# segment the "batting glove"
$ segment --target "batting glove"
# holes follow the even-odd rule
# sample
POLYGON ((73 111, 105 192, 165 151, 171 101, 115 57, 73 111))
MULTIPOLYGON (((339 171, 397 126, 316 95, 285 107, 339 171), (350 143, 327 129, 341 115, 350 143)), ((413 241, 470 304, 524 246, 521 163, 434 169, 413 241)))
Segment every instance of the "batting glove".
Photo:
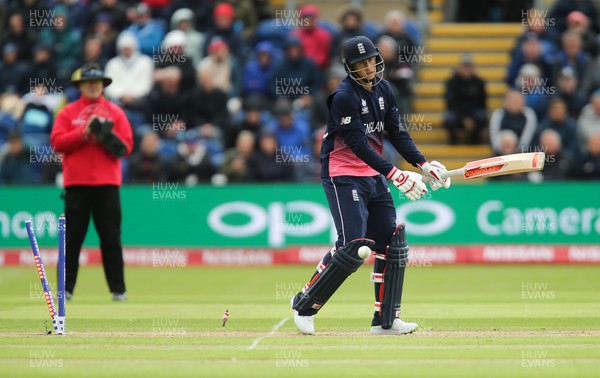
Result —
POLYGON ((430 177, 429 184, 431 187, 431 189, 435 191, 442 187, 449 188, 451 184, 451 178, 442 178, 442 173, 447 172, 446 166, 437 161, 432 161, 431 163, 427 162, 423 163, 420 167, 423 173, 429 177, 430 177))
POLYGON ((420 198, 428 192, 426 186, 422 180, 422 176, 417 173, 408 171, 402 171, 394 167, 388 174, 387 177, 392 180, 392 182, 406 197, 412 201, 414 201, 420 198))

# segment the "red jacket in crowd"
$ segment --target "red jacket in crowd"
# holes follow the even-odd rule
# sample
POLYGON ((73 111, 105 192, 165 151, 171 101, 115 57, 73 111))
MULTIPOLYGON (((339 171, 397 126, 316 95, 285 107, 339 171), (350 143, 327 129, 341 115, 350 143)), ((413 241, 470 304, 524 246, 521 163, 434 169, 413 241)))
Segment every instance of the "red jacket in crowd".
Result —
POLYGON ((80 99, 65 106, 58 115, 51 132, 51 144, 57 153, 63 153, 63 170, 64 186, 83 185, 91 186, 108 185, 115 185, 120 186, 122 182, 121 160, 112 155, 99 144, 92 135, 86 136, 85 132, 89 119, 94 115, 102 119, 114 122, 113 131, 116 135, 127 147, 127 155, 131 153, 133 142, 132 129, 123 110, 103 97, 94 102, 82 96, 80 99))
POLYGON ((329 56, 332 40, 330 33, 324 28, 316 25, 314 28, 300 28, 294 31, 294 35, 298 37, 302 45, 305 56, 311 59, 323 70, 327 69, 329 65, 329 56))

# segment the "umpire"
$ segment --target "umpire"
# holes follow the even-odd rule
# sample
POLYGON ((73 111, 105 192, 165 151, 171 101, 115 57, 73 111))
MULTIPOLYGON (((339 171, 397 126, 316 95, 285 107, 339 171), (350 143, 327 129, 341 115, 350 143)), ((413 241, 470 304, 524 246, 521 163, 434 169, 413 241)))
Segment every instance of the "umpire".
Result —
POLYGON ((51 133, 51 144, 57 153, 63 153, 63 172, 65 192, 65 213, 67 221, 66 242, 66 299, 70 300, 74 291, 78 272, 80 251, 88 229, 91 216, 99 238, 105 275, 113 300, 122 301, 127 300, 124 276, 124 266, 121 239, 121 210, 119 188, 122 182, 121 165, 120 158, 127 155, 131 152, 133 144, 132 130, 123 110, 103 96, 103 89, 113 81, 106 77, 98 64, 88 63, 73 73, 71 83, 79 87, 81 94, 79 99, 65 106, 58 114, 51 133))

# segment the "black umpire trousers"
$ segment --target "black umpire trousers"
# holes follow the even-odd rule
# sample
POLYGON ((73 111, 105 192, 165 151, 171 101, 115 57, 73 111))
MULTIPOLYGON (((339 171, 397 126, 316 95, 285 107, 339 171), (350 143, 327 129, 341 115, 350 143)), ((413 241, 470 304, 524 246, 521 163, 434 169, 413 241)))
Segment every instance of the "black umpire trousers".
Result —
POLYGON ((80 251, 88 229, 90 218, 92 218, 99 238, 105 276, 111 293, 125 293, 124 266, 121 239, 121 211, 119 187, 112 185, 105 186, 68 186, 65 191, 65 214, 67 222, 66 233, 66 290, 73 294, 78 274, 80 251))

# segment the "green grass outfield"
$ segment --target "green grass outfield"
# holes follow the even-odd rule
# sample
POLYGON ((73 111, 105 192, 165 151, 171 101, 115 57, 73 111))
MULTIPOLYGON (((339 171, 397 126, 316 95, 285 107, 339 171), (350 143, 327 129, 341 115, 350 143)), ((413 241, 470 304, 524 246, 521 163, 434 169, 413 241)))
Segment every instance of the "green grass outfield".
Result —
MULTIPOLYGON (((368 280, 370 267, 365 266, 349 279, 316 318, 317 336, 304 336, 296 332, 288 300, 305 282, 313 269, 309 265, 265 268, 127 268, 129 302, 116 304, 110 300, 101 267, 81 268, 77 290, 67 309, 67 336, 44 335, 44 321, 49 318, 34 268, 0 268, 0 377, 88 377, 97 376, 116 377, 183 376, 224 377, 402 377, 425 376, 523 377, 528 376, 559 377, 598 376, 600 364, 600 266, 485 266, 412 267, 407 273, 402 318, 420 323, 420 330, 408 336, 370 336, 368 332, 372 310, 372 284, 368 280), (226 308, 232 314, 225 328, 221 327, 221 317, 226 308)), ((48 274, 52 279, 56 272, 48 268, 48 274)))

